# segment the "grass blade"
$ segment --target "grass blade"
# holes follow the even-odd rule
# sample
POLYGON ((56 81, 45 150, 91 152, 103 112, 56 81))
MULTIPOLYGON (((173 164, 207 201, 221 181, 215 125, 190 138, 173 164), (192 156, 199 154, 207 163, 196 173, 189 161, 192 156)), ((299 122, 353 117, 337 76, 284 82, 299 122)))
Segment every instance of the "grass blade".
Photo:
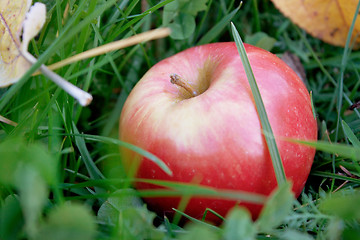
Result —
POLYGON ((346 136, 349 140, 355 147, 360 149, 360 142, 358 138, 357 140, 357 138, 351 129, 343 119, 342 121, 342 126, 346 136))
POLYGON ((164 162, 160 159, 154 155, 136 146, 129 143, 124 142, 117 139, 101 136, 83 134, 81 137, 86 138, 84 139, 95 141, 107 143, 114 144, 127 148, 143 156, 157 164, 159 167, 169 175, 172 175, 172 172, 164 162))
POLYGON ((251 89, 255 102, 257 111, 259 115, 260 120, 263 130, 267 134, 264 134, 267 145, 269 150, 273 165, 278 185, 280 185, 286 182, 286 178, 280 155, 273 134, 267 115, 263 101, 259 90, 252 70, 246 53, 245 48, 240 36, 233 23, 231 23, 232 32, 243 64, 251 89))
POLYGON ((203 225, 212 229, 219 231, 220 229, 217 227, 213 225, 209 224, 204 221, 201 221, 197 219, 190 216, 183 212, 178 210, 179 209, 172 208, 172 210, 173 210, 178 214, 184 217, 193 222, 198 224, 203 225))
MULTIPOLYGON (((358 13, 359 13, 360 6, 360 2, 359 0, 352 23, 348 32, 347 38, 343 54, 343 57, 341 63, 340 74, 340 78, 338 82, 336 90, 337 90, 337 119, 335 133, 335 141, 339 140, 338 139, 339 131, 341 124, 342 119, 341 114, 342 116, 342 109, 344 93, 344 75, 348 59, 351 49, 349 49, 350 42, 351 38, 354 28, 358 13)), ((335 172, 334 161, 335 163, 335 156, 333 156, 333 168, 335 172)))
POLYGON ((344 181, 347 181, 352 182, 358 184, 360 184, 360 179, 352 177, 344 176, 345 175, 336 174, 328 172, 319 171, 315 171, 310 173, 312 174, 310 175, 321 177, 333 179, 344 181))
POLYGON ((286 139, 290 142, 293 142, 316 148, 318 150, 329 153, 338 155, 344 158, 354 159, 352 160, 360 161, 360 148, 358 148, 353 146, 337 143, 331 143, 323 141, 307 141, 292 139, 286 139))
POLYGON ((225 28, 241 7, 241 3, 237 8, 227 15, 205 34, 199 41, 197 45, 202 45, 210 42, 219 35, 224 28, 225 28))
MULTIPOLYGON (((186 195, 190 195, 193 197, 203 197, 217 199, 224 199, 240 201, 259 204, 264 204, 267 200, 267 196, 261 194, 245 192, 246 191, 239 191, 224 189, 216 189, 212 187, 190 183, 176 182, 168 181, 164 180, 142 179, 127 178, 125 179, 101 179, 91 180, 79 183, 65 183, 61 184, 60 188, 74 188, 95 187, 99 187, 106 188, 110 185, 115 185, 125 183, 146 183, 160 187, 157 189, 153 189, 139 190, 135 193, 142 197, 180 197, 186 195)), ((105 197, 104 194, 100 196, 105 197)), ((94 197, 93 195, 88 197, 94 197)))
POLYGON ((75 141, 78 148, 82 157, 82 159, 92 179, 101 179, 105 178, 101 172, 97 167, 94 162, 86 146, 84 139, 84 137, 79 134, 78 130, 75 125, 74 123, 73 125, 74 133, 79 135, 77 136, 75 136, 75 141))

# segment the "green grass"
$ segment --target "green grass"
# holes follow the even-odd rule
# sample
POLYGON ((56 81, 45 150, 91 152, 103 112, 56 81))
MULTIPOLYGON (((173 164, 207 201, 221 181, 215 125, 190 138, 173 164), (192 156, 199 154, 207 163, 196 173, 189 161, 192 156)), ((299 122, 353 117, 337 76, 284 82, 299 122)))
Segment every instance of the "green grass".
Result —
MULTIPOLYGON (((350 111, 348 106, 360 100, 360 54, 352 50, 349 41, 345 48, 331 46, 305 33, 276 10, 270 1, 262 0, 246 1, 239 9, 239 2, 234 0, 200 1, 186 22, 195 22, 182 27, 180 32, 170 37, 141 44, 80 61, 56 70, 59 75, 92 94, 95 100, 87 107, 82 107, 70 96, 42 75, 32 76, 41 64, 49 65, 87 50, 155 28, 163 26, 165 12, 169 10, 166 6, 173 1, 136 0, 112 1, 99 0, 91 1, 67 1, 53 0, 47 2, 47 20, 39 36, 31 42, 29 50, 38 60, 17 84, 0 90, 0 115, 17 123, 16 127, 0 121, 0 239, 55 239, 109 239, 230 239, 360 239, 359 187, 360 183, 360 115, 358 110, 350 111), (295 200, 289 193, 289 184, 281 184, 278 190, 268 199, 260 195, 201 187, 195 184, 186 184, 128 178, 120 162, 119 146, 125 146, 139 152, 157 163, 170 174, 170 170, 154 155, 118 140, 118 121, 123 104, 132 88, 148 69, 160 60, 192 46, 220 41, 234 41, 230 21, 232 21, 243 40, 253 42, 255 34, 261 32, 267 39, 272 52, 280 56, 288 50, 299 57, 306 71, 308 89, 311 93, 319 128, 319 142, 297 142, 318 148, 309 179, 301 196, 295 200), (226 223, 219 227, 186 216, 181 209, 174 209, 178 214, 174 222, 162 218, 147 210, 141 201, 142 196, 182 196, 185 205, 187 197, 194 194, 210 197, 220 197, 266 203, 265 209, 258 220, 253 222, 248 213, 241 208, 235 208, 226 219, 226 223), (131 189, 131 184, 139 181, 158 184, 172 190, 138 191, 131 189), (184 228, 176 223, 180 216, 188 217, 190 223, 184 228), (204 9, 201 2, 208 2, 204 9)), ((278 179, 283 178, 279 169, 278 179)))

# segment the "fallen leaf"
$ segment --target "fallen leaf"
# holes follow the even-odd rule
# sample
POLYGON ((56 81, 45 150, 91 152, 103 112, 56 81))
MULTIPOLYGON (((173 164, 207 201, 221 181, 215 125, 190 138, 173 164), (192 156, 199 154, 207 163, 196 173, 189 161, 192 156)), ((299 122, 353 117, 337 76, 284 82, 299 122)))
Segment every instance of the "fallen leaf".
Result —
MULTIPOLYGON (((0 0, 0 87, 5 87, 18 81, 23 75, 37 59, 27 51, 28 47, 29 41, 37 35, 41 29, 46 19, 46 9, 44 4, 37 2, 30 8, 32 0, 0 0)), ((46 76, 72 96, 83 106, 89 105, 92 100, 92 96, 88 93, 73 85, 52 71, 50 69, 55 69, 74 62, 99 55, 144 42, 168 36, 170 33, 170 28, 161 28, 138 34, 134 36, 104 45, 84 52, 47 67, 42 64, 39 70, 46 76)))
POLYGON ((290 67, 294 70, 294 71, 306 85, 307 82, 306 77, 306 73, 304 67, 301 62, 299 57, 289 52, 284 52, 284 53, 281 57, 282 60, 290 67))
MULTIPOLYGON (((296 24, 305 30, 313 36, 335 46, 345 46, 348 33, 353 20, 358 2, 358 0, 292 0, 291 3, 287 0, 271 0, 274 4, 284 15, 288 17, 296 24)), ((360 46, 360 20, 358 16, 355 25, 352 39, 355 43, 353 48, 357 50, 360 46)))
POLYGON ((24 59, 21 55, 19 50, 21 46, 20 38, 22 30, 22 24, 29 9, 31 4, 31 0, 24 1, 0 0, 0 17, 1 21, 0 30, 1 35, 0 36, 0 87, 5 87, 18 81, 21 77, 30 67, 30 63, 24 59))
POLYGON ((360 101, 357 102, 353 104, 348 108, 351 110, 353 110, 360 107, 360 101))
MULTIPOLYGON (((46 15, 46 9, 45 4, 37 2, 31 7, 32 0, 0 0, 0 34, 0 87, 6 87, 18 81, 30 67, 33 64, 38 60, 28 52, 28 44, 39 32, 45 23, 46 15), (22 42, 19 40, 22 36, 22 42)), ((92 96, 88 93, 71 84, 55 73, 46 68, 43 64, 40 69, 44 75, 48 77, 72 96, 77 99, 82 106, 88 105, 92 100, 92 96)))
POLYGON ((45 22, 46 18, 46 7, 43 3, 36 2, 30 9, 27 13, 26 16, 25 20, 23 23, 23 30, 21 50, 23 52, 27 52, 28 47, 30 40, 34 38, 37 34, 38 35, 45 22))

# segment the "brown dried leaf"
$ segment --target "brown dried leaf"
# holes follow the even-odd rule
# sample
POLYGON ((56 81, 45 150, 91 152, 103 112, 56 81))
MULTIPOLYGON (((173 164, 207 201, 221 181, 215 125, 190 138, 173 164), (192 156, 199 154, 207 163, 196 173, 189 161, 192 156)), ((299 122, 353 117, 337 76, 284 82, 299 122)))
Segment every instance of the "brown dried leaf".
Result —
POLYGON ((306 73, 304 68, 298 56, 295 55, 287 51, 287 52, 284 53, 281 58, 285 63, 293 69, 296 74, 300 77, 302 81, 306 84, 307 80, 306 79, 306 73))
MULTIPOLYGON (((291 19, 295 23, 312 35, 330 44, 338 46, 345 46, 348 32, 353 20, 358 0, 291 0, 293 1, 285 0, 271 0, 274 4, 283 14, 291 19)), ((354 47, 356 49, 360 47, 360 18, 358 17, 355 24, 352 40, 355 42, 354 47)))

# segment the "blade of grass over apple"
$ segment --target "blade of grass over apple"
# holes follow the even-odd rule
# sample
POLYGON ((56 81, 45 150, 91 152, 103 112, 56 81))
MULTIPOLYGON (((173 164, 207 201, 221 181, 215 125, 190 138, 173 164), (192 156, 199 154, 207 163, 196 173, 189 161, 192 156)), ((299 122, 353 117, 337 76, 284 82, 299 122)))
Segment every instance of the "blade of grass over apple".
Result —
POLYGON ((226 219, 218 213, 212 209, 210 208, 206 208, 203 215, 202 220, 203 221, 205 221, 206 217, 208 213, 211 213, 219 218, 224 221, 226 219))
POLYGON ((244 45, 238 32, 235 26, 232 22, 231 24, 232 32, 235 42, 247 76, 251 89, 255 102, 257 111, 259 115, 260 120, 263 130, 267 134, 264 134, 265 138, 269 151, 272 161, 277 181, 278 185, 284 184, 286 182, 286 178, 283 166, 280 155, 273 133, 272 129, 269 122, 263 101, 259 90, 252 70, 245 49, 244 45))
MULTIPOLYGON (((176 197, 186 195, 190 195, 193 197, 207 197, 217 199, 222 198, 226 199, 243 201, 247 202, 252 203, 264 204, 267 200, 267 196, 259 194, 239 191, 222 189, 217 189, 206 186, 195 184, 190 183, 174 182, 162 180, 140 179, 127 178, 125 179, 99 179, 91 180, 79 183, 65 183, 58 186, 61 188, 75 188, 98 187, 108 188, 110 185, 114 185, 126 183, 134 183, 138 182, 151 184, 164 188, 158 189, 144 190, 140 190, 136 193, 142 197, 165 197, 172 196, 176 197)), ((102 195, 101 195, 103 197, 107 197, 102 195)))
POLYGON ((188 215, 183 212, 178 210, 179 209, 172 208, 172 210, 173 210, 178 214, 182 216, 195 223, 200 224, 215 230, 217 231, 221 230, 219 228, 211 224, 209 224, 204 221, 199 220, 188 215))
MULTIPOLYGON (((185 194, 180 197, 180 200, 177 207, 178 210, 184 212, 189 203, 191 198, 191 195, 185 194)), ((175 212, 172 222, 173 224, 178 225, 181 219, 181 214, 180 214, 177 212, 175 212)))
POLYGON ((81 136, 85 139, 92 141, 102 142, 110 144, 114 144, 123 147, 127 148, 143 156, 152 161, 156 164, 165 172, 169 175, 171 176, 173 173, 163 161, 151 153, 141 148, 136 146, 129 143, 124 142, 117 139, 115 139, 108 137, 94 135, 82 134, 77 136, 81 136))
MULTIPOLYGON (((195 196, 199 196, 219 198, 224 198, 243 201, 248 202, 263 204, 267 199, 265 195, 235 190, 216 189, 211 187, 201 185, 167 181, 147 179, 136 179, 137 182, 140 182, 152 184, 181 192, 183 194, 195 196)), ((151 194, 153 190, 143 190, 140 192, 151 194)))

